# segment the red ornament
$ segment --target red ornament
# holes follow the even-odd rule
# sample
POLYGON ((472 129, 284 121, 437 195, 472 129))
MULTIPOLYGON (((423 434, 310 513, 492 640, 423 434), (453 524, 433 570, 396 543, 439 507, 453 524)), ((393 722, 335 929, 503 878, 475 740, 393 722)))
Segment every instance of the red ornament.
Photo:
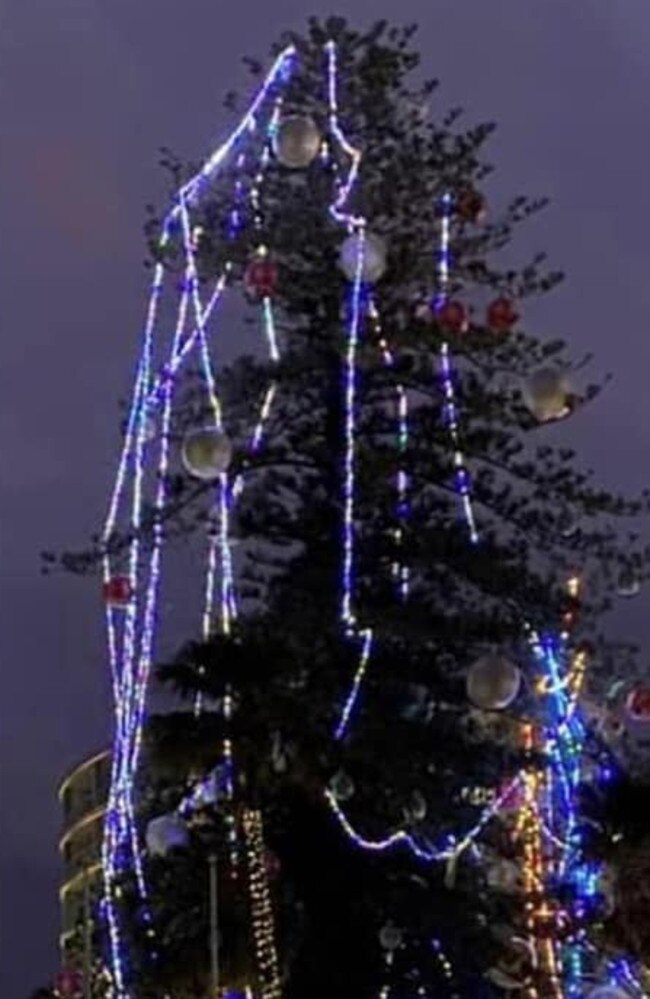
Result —
POLYGON ((124 576, 118 576, 112 578, 105 583, 103 587, 103 593, 105 602, 110 606, 117 607, 126 607, 132 596, 132 590, 130 582, 128 578, 124 576))
POLYGON ((458 195, 456 202, 456 207, 457 213, 462 221, 477 224, 484 221, 487 213, 487 208, 485 199, 481 193, 472 188, 467 188, 458 195))
POLYGON ((646 687, 638 687, 629 694, 626 704, 627 713, 636 720, 643 721, 650 721, 650 688, 646 687))
POLYGON ((248 264, 244 277, 244 286, 250 294, 258 298, 270 297, 275 293, 278 279, 278 270, 274 262, 267 255, 257 255, 248 264))
POLYGON ((468 313, 464 305, 457 301, 452 300, 444 303, 436 312, 436 318, 439 324, 445 332, 458 334, 467 332, 469 325, 468 313))
POLYGON ((267 877, 271 880, 275 880, 279 877, 281 870, 281 866, 280 861, 276 854, 269 850, 265 850, 264 861, 267 877))
POLYGON ((81 972, 71 969, 63 969, 55 978, 54 986, 56 994, 63 999, 72 999, 82 994, 83 988, 83 978, 81 972))
POLYGON ((519 317, 510 298, 503 296, 496 299, 487 307, 486 320, 488 328, 497 333, 509 333, 519 317))

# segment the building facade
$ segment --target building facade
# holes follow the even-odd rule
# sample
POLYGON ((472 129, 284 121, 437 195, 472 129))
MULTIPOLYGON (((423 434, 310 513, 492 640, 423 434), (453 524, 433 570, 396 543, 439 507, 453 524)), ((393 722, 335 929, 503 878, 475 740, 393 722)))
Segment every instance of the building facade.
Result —
POLYGON ((78 950, 79 931, 90 925, 93 908, 101 892, 101 858, 104 818, 110 786, 111 753, 107 750, 85 760, 77 766, 63 779, 58 792, 63 814, 63 829, 59 845, 63 870, 63 876, 60 891, 61 919, 60 945, 62 964, 66 966, 76 963, 75 954, 78 950))

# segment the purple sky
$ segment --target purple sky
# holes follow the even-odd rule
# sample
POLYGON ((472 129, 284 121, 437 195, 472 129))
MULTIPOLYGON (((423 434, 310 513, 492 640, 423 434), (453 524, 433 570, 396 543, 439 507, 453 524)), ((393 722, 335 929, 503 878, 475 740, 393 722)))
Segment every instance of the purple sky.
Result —
MULTIPOLYGON (((4 0, 0 14, 0 185, 2 264, 0 271, 0 448, 4 459, 0 479, 0 665, 4 679, 0 708, 0 997, 22 999, 55 970, 57 923, 57 781, 68 766, 106 740, 109 710, 99 598, 94 583, 40 577, 38 550, 80 544, 102 521, 118 448, 117 398, 129 392, 146 296, 142 226, 145 202, 158 199, 164 188, 156 152, 163 143, 194 159, 207 152, 228 125, 220 109, 222 92, 243 80, 239 54, 263 55, 283 27, 301 28, 311 9, 301 0, 243 0, 233 5, 201 0, 4 0)), ((549 194, 553 207, 520 237, 522 253, 544 248, 571 279, 557 294, 527 312, 531 330, 568 339, 578 355, 593 349, 599 357, 596 372, 612 370, 617 378, 603 399, 572 422, 568 432, 608 485, 644 486, 650 444, 647 387, 650 364, 650 300, 648 226, 650 215, 650 9, 647 0, 489 0, 400 0, 400 16, 420 22, 424 70, 442 79, 441 104, 463 104, 473 118, 495 118, 501 123, 490 152, 499 169, 490 194, 549 194)), ((341 12, 352 18, 390 16, 395 0, 348 1, 341 12)), ((629 627, 641 639, 646 595, 629 611, 629 627)))

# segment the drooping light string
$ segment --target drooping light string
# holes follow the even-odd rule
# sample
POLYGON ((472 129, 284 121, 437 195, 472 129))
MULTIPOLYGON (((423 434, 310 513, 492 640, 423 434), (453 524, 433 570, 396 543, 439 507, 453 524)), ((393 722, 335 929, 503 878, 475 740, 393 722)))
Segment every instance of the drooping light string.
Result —
POLYGON ((523 773, 510 781, 485 809, 480 818, 471 829, 460 837, 447 835, 445 845, 438 847, 428 847, 419 842, 415 836, 401 829, 381 839, 371 840, 357 832, 333 793, 328 788, 325 792, 325 797, 332 812, 347 835, 358 847, 374 852, 382 852, 405 846, 417 858, 428 863, 455 860, 467 849, 471 846, 499 811, 518 786, 524 775, 523 773))
MULTIPOLYGON (((409 440, 409 406, 408 393, 402 384, 398 383, 395 388, 396 397, 395 402, 396 441, 400 464, 396 477, 396 527, 394 533, 394 538, 398 553, 403 546, 405 529, 410 512, 408 499, 409 477, 406 468, 406 456, 409 440)), ((369 316, 377 343, 381 352, 383 362, 386 369, 392 369, 395 364, 395 358, 383 332, 379 312, 374 297, 369 296, 369 316)), ((401 556, 392 565, 393 574, 401 601, 405 601, 409 596, 410 570, 401 556)))
POLYGON ((373 633, 371 629, 364 629, 358 633, 362 643, 359 665, 355 674, 352 686, 342 709, 335 731, 334 736, 337 741, 343 739, 347 731, 352 714, 360 692, 372 651, 373 633))
MULTIPOLYGON (((156 616, 155 611, 159 582, 162 539, 161 514, 167 504, 165 494, 169 456, 170 424, 174 377, 193 348, 199 346, 216 424, 220 426, 220 412, 211 373, 205 326, 225 287, 229 270, 227 266, 205 308, 200 300, 195 259, 195 238, 190 226, 188 209, 241 138, 255 129, 255 116, 274 87, 286 78, 293 61, 293 48, 282 52, 246 115, 229 140, 212 156, 201 171, 179 192, 178 199, 164 223, 160 244, 161 256, 165 252, 178 225, 182 226, 186 268, 180 291, 176 328, 169 358, 158 378, 153 377, 153 341, 165 271, 163 263, 156 264, 145 328, 144 341, 122 453, 102 539, 106 554, 103 566, 104 583, 109 585, 114 572, 111 556, 119 508, 129 474, 132 490, 128 550, 129 603, 121 615, 110 605, 107 610, 108 646, 116 717, 111 786, 106 818, 103 851, 105 894, 103 909, 108 927, 110 960, 116 999, 128 999, 123 946, 117 910, 116 877, 122 871, 132 867, 143 899, 147 896, 136 827, 133 794, 140 747, 156 616), (145 462, 152 411, 162 409, 159 462, 151 545, 145 553, 140 543, 145 462), (142 612, 140 608, 141 571, 146 553, 149 565, 144 574, 145 597, 142 612), (189 305, 194 305, 195 327, 185 335, 189 305)), ((229 567, 226 560, 223 576, 228 576, 229 567)), ((231 597, 227 599, 228 612, 232 611, 231 597)), ((236 209, 231 219, 237 223, 236 209)), ((241 187, 235 187, 237 200, 241 187)))
POLYGON ((288 83, 295 69, 296 51, 294 46, 289 45, 277 57, 253 101, 235 129, 226 141, 212 154, 199 171, 179 192, 186 204, 190 206, 201 196, 213 180, 219 169, 228 159, 231 153, 241 139, 254 128, 258 113, 263 107, 272 91, 279 85, 288 83))
POLYGON ((350 233, 357 232, 355 272, 351 283, 347 313, 346 352, 344 366, 344 452, 343 475, 343 545, 341 595, 341 619, 351 633, 357 623, 353 604, 356 531, 355 519, 357 404, 357 354, 362 321, 368 306, 368 296, 364 289, 363 276, 366 249, 365 245, 366 219, 347 211, 346 207, 359 173, 362 153, 350 144, 340 126, 338 114, 337 77, 337 47, 332 40, 325 45, 327 59, 327 85, 330 132, 351 163, 345 180, 340 180, 337 175, 335 196, 329 207, 330 216, 350 233))
POLYGON ((347 205, 359 175, 362 153, 347 140, 339 122, 337 83, 337 46, 332 40, 325 45, 327 67, 327 91, 330 134, 350 162, 347 175, 343 181, 336 173, 335 196, 329 207, 330 216, 350 233, 358 233, 354 276, 350 286, 347 314, 346 349, 344 365, 344 451, 343 474, 343 523, 341 585, 341 619, 345 627, 347 636, 360 642, 360 657, 349 695, 346 699, 335 732, 335 739, 341 739, 345 734, 364 679, 372 650, 373 638, 372 630, 360 627, 357 621, 355 604, 356 534, 356 488, 358 379, 357 356, 362 324, 370 309, 370 297, 363 281, 365 257, 366 219, 347 210, 347 205))
MULTIPOLYGON (((440 346, 439 363, 439 371, 444 399, 443 406, 443 418, 449 433, 453 454, 455 488, 460 497, 463 511, 472 544, 478 543, 479 538, 471 495, 471 483, 464 456, 461 447, 454 381, 455 375, 448 341, 443 341, 440 346)), ((437 280, 438 285, 434 303, 434 311, 437 315, 448 300, 451 261, 450 244, 450 220, 454 202, 451 193, 444 193, 440 203, 440 237, 438 255, 437 280)))

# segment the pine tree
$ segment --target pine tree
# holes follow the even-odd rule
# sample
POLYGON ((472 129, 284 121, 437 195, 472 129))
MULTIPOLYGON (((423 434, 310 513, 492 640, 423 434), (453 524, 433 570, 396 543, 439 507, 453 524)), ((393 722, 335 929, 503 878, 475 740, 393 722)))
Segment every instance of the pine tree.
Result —
MULTIPOLYGON (((332 159, 300 173, 272 167, 266 175, 261 219, 227 244, 222 226, 233 178, 226 170, 191 220, 202 231, 197 251, 202 282, 209 282, 231 260, 230 282, 241 280, 258 246, 265 243, 279 272, 275 300, 283 349, 279 362, 243 357, 217 375, 228 435, 236 446, 231 472, 244 474, 245 486, 235 512, 242 566, 241 613, 229 632, 190 641, 156 671, 159 683, 182 693, 188 709, 153 717, 148 730, 149 766, 162 777, 148 789, 147 814, 178 806, 191 780, 219 770, 224 739, 235 746, 238 807, 263 816, 286 997, 366 999, 388 985, 394 995, 488 995, 496 989, 486 972, 502 962, 518 900, 487 889, 485 867, 471 848, 447 865, 423 862, 404 846, 381 852, 363 850, 347 835, 335 813, 337 802, 367 841, 407 829, 425 852, 475 826, 488 792, 537 759, 518 737, 521 719, 541 712, 528 634, 554 632, 571 618, 571 646, 589 641, 593 697, 601 697, 617 647, 600 634, 620 572, 643 578, 643 556, 634 534, 622 541, 620 525, 648 506, 601 490, 570 448, 555 444, 562 428, 547 428, 531 412, 521 391, 540 368, 559 368, 577 382, 584 364, 570 364, 562 341, 542 342, 521 327, 495 332, 477 306, 464 330, 427 306, 436 294, 436 249, 442 199, 453 197, 450 300, 469 305, 497 299, 525 312, 526 299, 552 290, 562 278, 540 254, 517 270, 501 263, 516 226, 542 210, 546 200, 517 197, 501 212, 478 218, 491 169, 483 159, 492 124, 462 128, 459 109, 430 121, 421 109, 435 100, 436 82, 411 83, 419 59, 412 49, 413 31, 378 25, 365 35, 336 19, 311 23, 305 37, 286 35, 300 55, 301 71, 289 85, 284 108, 311 115, 326 136, 322 96, 323 49, 329 38, 338 43, 342 127, 363 156, 353 208, 387 244, 387 269, 373 291, 381 323, 365 323, 358 355, 354 596, 356 625, 373 632, 372 652, 348 726, 339 739, 341 714, 358 668, 362 637, 341 627, 341 537, 345 491, 342 443, 346 438, 345 321, 340 304, 350 298, 338 260, 343 234, 328 212, 335 175, 332 159), (525 689, 512 712, 479 711, 467 698, 467 673, 472 664, 491 647, 519 663, 525 689), (245 459, 242 446, 268 383, 278 388, 262 451, 245 459), (447 343, 454 361, 453 387, 461 441, 452 442, 438 360, 447 343), (402 390, 410 401, 410 428, 405 453, 396 441, 395 399, 402 390), (395 482, 403 465, 408 473, 408 517, 396 518, 395 482), (459 510, 469 491, 477 523, 477 544, 459 510), (580 598, 566 596, 565 579, 578 571, 584 583, 580 598), (409 599, 399 593, 399 566, 409 569, 409 599), (206 705, 198 717, 191 708, 199 694, 206 705), (395 363, 383 363, 385 340, 395 363), (235 706, 224 718, 224 697, 235 706)), ((208 990, 208 857, 227 855, 228 833, 218 795, 194 817, 190 846, 152 864, 151 904, 158 929, 158 962, 147 963, 134 931, 141 999, 156 995, 162 984, 184 998, 208 990)), ((248 979, 250 911, 221 880, 221 955, 225 978, 235 990, 248 979)), ((176 473, 161 524, 171 542, 215 528, 204 507, 209 488, 176 473)), ((203 385, 189 377, 171 431, 174 440, 210 419, 203 385)), ((601 385, 567 391, 567 415, 597 398, 601 385)), ((67 568, 86 569, 97 554, 65 558, 67 568)), ((504 854, 503 832, 491 830, 487 839, 498 855, 504 854)), ((175 187, 187 171, 168 154, 175 187)), ((154 217, 148 231, 155 256, 158 227, 154 217)), ((166 265, 173 271, 180 257, 166 252, 166 265)), ((254 79, 262 67, 248 60, 254 79)))

